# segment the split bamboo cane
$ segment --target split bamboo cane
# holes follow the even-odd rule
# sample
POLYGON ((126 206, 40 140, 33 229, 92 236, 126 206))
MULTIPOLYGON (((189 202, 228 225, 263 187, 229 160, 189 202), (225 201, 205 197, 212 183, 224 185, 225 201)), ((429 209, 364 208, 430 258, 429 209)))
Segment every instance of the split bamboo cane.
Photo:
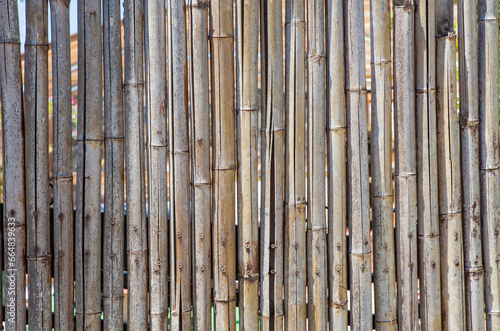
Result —
POLYGON ((102 41, 101 18, 101 2, 97 0, 78 0, 78 85, 79 89, 78 98, 77 168, 75 246, 75 269, 76 330, 97 330, 101 328, 101 315, 102 311, 101 292, 101 161, 103 132, 102 106, 102 41))
POLYGON ((234 61, 233 0, 212 0, 210 4, 210 36, 211 48, 210 53, 212 86, 217 87, 212 89, 212 137, 213 203, 212 207, 213 217, 213 258, 215 330, 236 330, 235 310, 236 306, 236 275, 235 198, 236 155, 235 146, 234 112, 235 108, 234 97, 234 61))
POLYGON ((54 187, 53 191, 54 237, 54 329, 59 330, 74 330, 74 234, 73 201, 72 136, 71 68, 70 47, 69 1, 63 1, 51 0, 51 26, 56 28, 51 28, 52 40, 52 91, 54 128, 53 147, 53 166, 52 175, 54 187))
MULTIPOLYGON (((200 0, 194 0, 190 1, 191 35, 191 144, 192 198, 193 232, 192 236, 193 244, 193 286, 194 330, 206 330, 211 328, 211 212, 211 188, 210 145, 210 122, 209 85, 208 42, 208 2, 200 0)), ((240 309, 240 319, 242 314, 240 309)))
POLYGON ((258 80, 259 0, 237 0, 236 5, 236 92, 236 114, 238 165, 238 262, 240 330, 257 330, 259 323, 259 298, 258 294, 259 286, 259 234, 258 223, 259 219, 258 206, 258 130, 259 101, 258 80))
POLYGON ((412 1, 394 0, 394 53, 395 133, 395 152, 396 156, 395 177, 396 235, 398 303, 398 328, 402 330, 418 330, 419 323, 418 316, 417 259, 417 168, 416 155, 415 90, 414 53, 414 5, 412 1))
MULTIPOLYGON (((154 0, 145 2, 145 44, 146 66, 146 99, 148 115, 147 136, 148 162, 148 210, 149 222, 148 226, 149 260, 149 319, 150 327, 155 330, 163 330, 167 328, 168 300, 168 272, 169 268, 168 243, 168 220, 167 156, 168 150, 167 125, 166 72, 166 40, 165 17, 165 1, 154 0)), ((173 210, 172 202, 169 207, 173 210)))

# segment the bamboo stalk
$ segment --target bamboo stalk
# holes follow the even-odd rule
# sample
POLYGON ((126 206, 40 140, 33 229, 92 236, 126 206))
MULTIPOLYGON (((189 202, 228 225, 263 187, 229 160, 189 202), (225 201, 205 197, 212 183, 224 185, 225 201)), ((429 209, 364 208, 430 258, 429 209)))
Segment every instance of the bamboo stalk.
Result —
POLYGON ((376 1, 372 0, 370 4, 371 24, 371 49, 372 91, 371 114, 371 169, 372 185, 371 190, 373 222, 374 270, 375 320, 377 330, 396 330, 396 296, 395 289, 396 275, 393 212, 392 170, 392 116, 391 63, 391 43, 390 0, 376 1))
POLYGON ((171 174, 170 189, 170 230, 172 238, 170 244, 171 256, 170 285, 172 289, 170 293, 171 328, 177 330, 191 330, 191 247, 190 182, 188 114, 188 99, 186 27, 186 20, 185 5, 181 2, 173 0, 168 3, 169 53, 169 117, 170 165, 169 169, 171 174))
POLYGON ((23 97, 18 12, 17 1, 1 1, 0 6, 0 81, 2 128, 3 182, 3 218, 5 285, 4 295, 6 308, 5 317, 5 330, 24 330, 26 326, 26 306, 25 288, 26 262, 25 258, 26 242, 25 167, 23 115, 23 97))
POLYGON ((105 0, 103 4, 104 16, 103 36, 104 66, 104 134, 105 160, 105 190, 103 268, 103 298, 104 330, 118 330, 123 328, 123 302, 124 298, 123 289, 124 281, 123 277, 124 263, 124 158, 124 131, 122 63, 121 34, 120 0, 105 0))
POLYGON ((460 0, 458 2, 459 32, 458 36, 459 40, 460 115, 461 133, 461 148, 462 186, 463 198, 462 205, 463 215, 465 279, 465 309, 467 330, 484 330, 484 272, 482 265, 481 233, 480 222, 480 207, 479 142, 478 75, 478 64, 477 11, 475 2, 460 0))
POLYGON ((259 220, 258 207, 258 157, 257 142, 259 101, 258 80, 258 60, 259 0, 237 0, 236 5, 236 78, 236 95, 237 111, 236 125, 237 129, 238 185, 238 257, 239 303, 240 329, 245 330, 258 330, 259 324, 258 312, 259 308, 259 234, 258 224, 259 220))
POLYGON ((447 36, 437 37, 437 71, 436 75, 437 87, 437 131, 438 153, 438 172, 439 194, 441 258, 442 305, 443 323, 443 329, 450 330, 459 330, 465 329, 464 283, 462 229, 462 215, 460 153, 460 145, 459 124, 457 119, 456 102, 456 71, 455 67, 456 41, 456 35, 450 31, 447 36))
POLYGON ((144 109, 143 105, 144 95, 143 60, 143 9, 141 0, 124 0, 124 54, 125 58, 124 75, 124 94, 126 149, 127 226, 128 284, 128 305, 127 310, 129 329, 134 330, 143 330, 148 327, 147 304, 148 273, 147 254, 147 231, 146 208, 144 124, 144 109))
POLYGON ((486 330, 500 330, 500 265, 497 261, 500 250, 499 226, 500 216, 500 166, 499 143, 499 102, 498 98, 499 84, 499 48, 498 21, 499 3, 494 0, 478 0, 478 23, 480 52, 479 53, 479 94, 480 144, 481 206, 481 215, 485 289, 486 330))
POLYGON ((265 156, 261 167, 262 171, 261 194, 263 200, 261 206, 261 235, 260 258, 262 262, 260 271, 261 293, 260 303, 261 325, 262 330, 282 329, 284 320, 283 290, 284 278, 284 242, 282 242, 284 227, 283 221, 284 217, 283 209, 284 203, 284 132, 285 116, 283 86, 283 58, 282 15, 282 0, 277 0, 261 1, 261 28, 262 32, 261 45, 261 57, 265 57, 265 67, 262 67, 262 77, 267 76, 262 81, 262 97, 263 121, 261 129, 264 130, 262 152, 265 156))
POLYGON ((101 155, 103 134, 102 129, 102 63, 101 18, 101 2, 97 0, 78 0, 78 123, 77 144, 78 153, 77 164, 76 225, 75 229, 76 279, 75 297, 76 301, 76 330, 96 330, 101 328, 101 220, 101 155))
POLYGON ((418 330, 419 323, 418 318, 417 259, 417 176, 415 120, 415 102, 414 41, 414 7, 412 1, 404 1, 394 0, 394 53, 395 133, 395 149, 396 159, 395 174, 396 236, 397 258, 398 328, 402 330, 418 330))
POLYGON ((191 31, 191 135, 192 195, 193 232, 192 237, 194 250, 193 257, 193 288, 194 330, 206 330, 211 328, 211 189, 210 150, 210 118, 208 50, 208 14, 209 2, 193 0, 190 3, 191 31))
POLYGON ((285 53, 286 59, 285 87, 286 94, 285 103, 286 115, 285 180, 285 270, 285 318, 284 322, 286 330, 295 331, 305 330, 307 313, 306 296, 306 225, 305 220, 306 216, 305 157, 305 118, 306 114, 305 85, 305 2, 301 0, 287 0, 286 5, 286 49, 285 53))
MULTIPOLYGON (((168 300, 168 214, 167 203, 168 199, 167 182, 167 154, 168 150, 167 139, 166 70, 166 40, 165 17, 165 1, 145 1, 145 44, 146 66, 146 99, 148 115, 147 136, 148 162, 148 208, 149 223, 148 227, 149 247, 149 322, 152 329, 163 330, 167 328, 168 300)), ((169 207, 174 210, 172 202, 169 207)))
POLYGON ((52 37, 52 91, 54 128, 53 161, 52 177, 54 186, 53 190, 54 238, 54 303, 54 329, 59 330, 74 330, 74 234, 73 201, 72 136, 71 73, 70 44, 69 1, 63 1, 51 0, 51 26, 56 27, 51 29, 52 37))
POLYGON ((348 322, 347 307, 348 303, 347 290, 348 285, 347 268, 347 247, 346 236, 347 202, 346 189, 347 185, 346 170, 346 103, 345 74, 344 37, 344 24, 343 5, 342 1, 327 1, 327 75, 328 96, 327 100, 328 122, 327 130, 328 144, 328 220, 329 224, 328 239, 328 256, 329 308, 329 330, 347 330, 348 322))
POLYGON ((363 1, 359 0, 348 0, 344 8, 346 35, 345 45, 346 53, 347 129, 347 139, 348 143, 347 152, 347 169, 348 187, 347 198, 349 230, 350 280, 351 314, 351 328, 364 330, 372 328, 371 271, 371 259, 369 203, 368 153, 367 130, 367 99, 365 65, 363 1))
POLYGON ((326 64, 324 26, 325 22, 324 1, 320 0, 307 2, 307 16, 308 20, 307 31, 308 73, 307 77, 308 85, 308 110, 307 114, 308 122, 308 151, 307 155, 308 165, 307 187, 308 191, 307 253, 308 307, 308 330, 320 330, 326 326, 328 321, 327 300, 326 238, 325 181, 325 143, 326 111, 326 64))
POLYGON ((423 254, 418 254, 420 291, 420 306, 421 326, 423 330, 434 330, 442 328, 441 315, 440 251, 439 244, 439 214, 438 195, 437 160, 436 106, 435 67, 435 0, 418 1, 415 11, 415 72, 416 96, 417 171, 418 233, 418 249, 423 254))
POLYGON ((211 48, 210 52, 212 85, 219 88, 212 88, 212 137, 213 203, 212 207, 213 217, 213 258, 215 329, 220 330, 236 330, 235 312, 236 291, 235 284, 236 278, 235 197, 235 188, 236 164, 234 118, 234 78, 233 74, 234 62, 233 9, 232 0, 213 0, 210 4, 210 36, 211 48))

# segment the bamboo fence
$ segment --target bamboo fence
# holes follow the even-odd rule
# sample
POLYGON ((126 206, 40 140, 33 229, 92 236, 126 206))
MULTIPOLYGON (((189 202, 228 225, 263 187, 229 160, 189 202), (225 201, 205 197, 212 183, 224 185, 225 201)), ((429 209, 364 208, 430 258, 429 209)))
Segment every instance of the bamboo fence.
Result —
POLYGON ((500 326, 500 237, 499 59, 498 0, 401 0, 191 0, 187 2, 126 0, 107 0, 78 0, 78 38, 70 36, 70 0, 0 1, 0 100, 2 129, 2 233, 0 261, 5 275, 0 290, 5 302, 0 317, 5 330, 148 330, 419 330, 498 330, 500 326), (19 6, 26 6, 25 28, 18 23, 19 6), (75 123, 71 96, 78 95, 75 123), (78 69, 78 86, 71 75, 78 69))

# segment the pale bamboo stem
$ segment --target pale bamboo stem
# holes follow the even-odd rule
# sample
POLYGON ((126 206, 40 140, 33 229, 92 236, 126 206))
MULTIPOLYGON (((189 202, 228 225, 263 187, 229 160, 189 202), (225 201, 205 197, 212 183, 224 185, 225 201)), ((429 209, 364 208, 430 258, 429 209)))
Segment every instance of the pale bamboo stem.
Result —
POLYGON ((413 2, 394 0, 394 76, 395 110, 395 152, 396 156, 395 181, 396 233, 398 308, 398 328, 402 330, 418 330, 419 324, 418 316, 417 255, 417 181, 415 103, 414 40, 414 9, 413 2))
POLYGON ((391 77, 391 51, 390 0, 371 0, 370 6, 371 20, 371 64, 372 76, 371 127, 371 184, 374 260, 374 275, 375 321, 377 330, 396 330, 396 295, 395 291, 396 273, 393 213, 392 168, 392 100, 391 77))
MULTIPOLYGON (((166 64, 166 39, 165 16, 165 1, 145 1, 145 44, 146 66, 146 98, 148 115, 147 136, 148 162, 148 209, 149 223, 148 227, 149 259, 149 318, 150 328, 156 330, 163 330, 167 328, 168 319, 168 288, 169 252, 168 222, 167 151, 168 153, 167 136, 166 64)), ((174 209, 172 202, 169 208, 174 209)))
POLYGON ((435 67, 435 0, 419 1, 415 11, 415 54, 416 111, 417 157, 417 178, 418 238, 418 250, 423 253, 418 254, 419 272, 421 329, 426 330, 442 329, 441 318, 441 293, 440 270, 439 225, 439 218, 437 164, 436 110, 435 67))
POLYGON ((305 119, 306 113, 305 101, 305 2, 301 0, 287 0, 286 5, 286 49, 285 54, 286 58, 285 89, 286 94, 285 103, 286 111, 285 116, 286 122, 285 173, 285 241, 284 268, 285 278, 285 316, 284 325, 286 330, 295 331, 305 330, 307 313, 306 298, 306 236, 305 219, 306 215, 305 178, 305 119))
POLYGON ((103 135, 102 128, 103 121, 102 116, 102 53, 101 2, 97 0, 78 0, 78 99, 77 168, 75 246, 75 268, 76 330, 97 330, 101 328, 101 316, 102 310, 101 291, 101 160, 103 135))
POLYGON ((238 163, 238 253, 239 304, 240 330, 257 330, 259 325, 259 298, 258 294, 259 286, 259 234, 258 223, 259 219, 258 206, 258 123, 259 99, 258 82, 259 0, 237 0, 236 5, 236 103, 237 111, 236 115, 238 163))
POLYGON ((348 182, 347 186, 349 237, 350 275, 351 321, 351 328, 364 330, 372 328, 371 271, 371 246, 370 242, 369 193, 367 122, 367 100, 365 62, 363 0, 350 0, 345 2, 344 12, 346 32, 345 46, 346 52, 346 85, 347 97, 346 101, 347 109, 347 173, 348 182))
MULTIPOLYGON (((193 182, 191 190, 192 198, 193 232, 192 236, 193 244, 193 290, 194 330, 206 330, 211 328, 211 184, 210 149, 210 119, 208 50, 208 1, 192 0, 190 4, 191 30, 191 116, 191 165, 193 182)), ((242 315, 240 309, 240 320, 242 315)))
POLYGON ((54 329, 59 330, 74 330, 74 244, 73 191, 72 144, 71 68, 70 47, 69 1, 63 1, 51 0, 51 25, 58 28, 51 29, 52 39, 52 90, 54 130, 53 147, 53 166, 52 175, 54 187, 53 195, 54 199, 53 205, 54 225, 54 254, 54 329))
POLYGON ((463 216, 463 235, 465 278, 465 309, 467 330, 484 330, 484 275, 482 259, 480 218, 480 207, 479 144, 479 112, 478 105, 479 101, 478 80, 478 50, 477 27, 477 15, 476 2, 459 0, 458 5, 459 52, 460 104, 461 150, 462 184, 463 200, 462 204, 463 216))
POLYGON ((497 0, 478 0, 478 18, 479 44, 481 48, 479 52, 479 89, 480 151, 481 199, 481 215, 485 288, 484 294, 485 298, 486 330, 495 330, 500 329, 500 265, 497 260, 500 253, 500 168, 499 141, 499 101, 498 97, 499 85, 499 38, 498 23, 499 5, 497 0))
POLYGON ((327 1, 327 94, 327 110, 328 166, 327 170, 328 176, 328 250, 329 320, 329 330, 347 330, 348 326, 347 308, 348 304, 347 290, 348 286, 347 267, 347 247, 346 236, 347 202, 346 190, 347 185, 346 170, 346 103, 345 74, 344 37, 344 24, 343 5, 342 1, 327 1))
POLYGON ((234 112, 235 108, 234 97, 234 78, 233 74, 234 66, 233 0, 214 0, 210 2, 211 26, 210 32, 211 49, 210 53, 212 86, 218 87, 212 89, 212 137, 213 203, 212 207, 213 217, 213 260, 215 329, 232 331, 236 329, 235 311, 236 305, 236 277, 235 196, 236 156, 235 145, 234 112))

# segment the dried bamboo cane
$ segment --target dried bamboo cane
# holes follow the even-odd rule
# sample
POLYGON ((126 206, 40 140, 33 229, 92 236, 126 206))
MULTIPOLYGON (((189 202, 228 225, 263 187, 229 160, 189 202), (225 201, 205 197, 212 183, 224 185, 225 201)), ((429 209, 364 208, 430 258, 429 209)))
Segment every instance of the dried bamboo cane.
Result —
MULTIPOLYGON (((166 66, 166 40, 165 17, 165 1, 145 1, 145 44, 146 66, 146 99, 148 115, 147 136, 148 162, 148 208, 149 223, 148 227, 149 247, 149 320, 151 329, 158 330, 163 330, 167 329, 168 291, 168 225, 167 204, 168 198, 167 175, 167 156, 168 148, 167 141, 166 66)), ((170 208, 174 208, 171 203, 170 208)))
POLYGON ((26 201, 27 235, 30 239, 27 243, 28 283, 29 325, 31 329, 52 329, 51 292, 51 282, 50 267, 51 263, 50 240, 49 190, 48 147, 49 138, 48 125, 48 7, 46 1, 30 1, 26 3, 26 26, 25 61, 25 125, 26 131, 25 143, 26 201))
POLYGON ((25 288, 26 262, 25 258, 26 244, 25 167, 23 115, 23 100, 18 11, 17 1, 0 1, 0 69, 2 134, 3 176, 3 218, 5 287, 4 295, 6 308, 5 317, 5 330, 24 330, 26 326, 26 305, 25 288))
POLYGON ((284 273, 284 244, 281 240, 284 236, 284 215, 283 211, 284 201, 284 129, 285 119, 283 85, 283 65, 282 4, 282 0, 272 0, 270 1, 261 1, 261 28, 262 32, 261 45, 261 57, 265 57, 265 68, 262 67, 262 77, 266 76, 262 81, 262 102, 264 131, 262 153, 264 154, 262 166, 262 200, 260 257, 261 262, 260 277, 260 300, 261 330, 275 329, 280 331, 283 327, 284 315, 283 295, 284 273))
POLYGON ((191 194, 190 190, 189 137, 188 99, 186 27, 185 3, 176 0, 168 2, 169 56, 169 124, 170 158, 170 203, 171 208, 170 227, 171 236, 170 249, 171 253, 170 288, 171 328, 175 330, 191 330, 191 221, 190 202, 191 194))
POLYGON ((258 208, 258 134, 258 121, 259 101, 258 80, 259 0, 237 0, 236 5, 236 62, 236 94, 237 112, 236 124, 237 128, 238 176, 238 257, 239 301, 240 330, 258 330, 259 324, 259 298, 258 294, 259 286, 259 234, 258 223, 259 219, 258 208))
POLYGON ((375 321, 377 330, 396 330, 396 297, 395 288, 396 276, 393 210, 392 172, 392 113, 391 64, 391 43, 390 0, 371 0, 370 6, 371 20, 371 49, 372 91, 371 114, 371 169, 372 185, 371 190, 373 222, 374 269, 375 321))
POLYGON ((418 235, 418 250, 423 253, 418 254, 420 293, 420 305, 421 327, 424 331, 442 329, 441 318, 440 250, 439 245, 439 218, 437 164, 436 102, 435 73, 435 0, 419 0, 415 10, 415 51, 414 55, 415 63, 416 105, 417 169, 418 235))
POLYGON ((76 224, 75 228, 76 280, 75 296, 76 302, 76 330, 97 330, 101 328, 101 185, 101 155, 103 134, 102 129, 102 61, 101 2, 97 0, 78 0, 78 123, 77 144, 78 153, 77 164, 76 224))
POLYGON ((236 330, 235 310, 236 306, 236 267, 235 208, 235 189, 236 163, 234 117, 234 63, 233 4, 232 0, 212 0, 210 4, 210 35, 211 49, 210 53, 212 86, 217 87, 212 89, 212 137, 213 203, 212 207, 213 217, 213 258, 215 330, 236 330))
POLYGON ((324 28, 325 22, 325 0, 315 0, 307 2, 307 15, 308 19, 307 32, 308 48, 307 46, 308 66, 307 83, 308 89, 308 109, 307 113, 308 123, 308 151, 307 155, 308 166, 307 187, 308 191, 307 254, 308 316, 308 330, 320 330, 327 325, 328 317, 327 305, 326 232, 325 187, 325 140, 326 118, 326 65, 324 28))
POLYGON ((286 114, 285 183, 285 270, 285 317, 284 324, 286 330, 295 331, 305 330, 307 313, 306 296, 306 227, 305 219, 306 215, 305 158, 305 118, 306 114, 305 99, 305 0, 287 0, 286 5, 286 61, 285 86, 286 96, 285 100, 286 114))
POLYGON ((123 289, 124 281, 123 277, 124 263, 124 158, 124 131, 122 63, 121 34, 120 0, 103 0, 103 16, 104 86, 104 128, 105 166, 104 242, 103 255, 103 298, 104 330, 116 330, 123 329, 123 302, 124 298, 123 289))
POLYGON ((124 75, 124 94, 126 149, 126 188, 127 212, 128 298, 128 325, 131 330, 143 330, 148 328, 147 303, 148 271, 147 252, 146 192, 145 181, 145 154, 144 131, 144 112, 143 43, 143 8, 141 0, 124 0, 124 54, 125 58, 124 75))
POLYGON ((414 7, 412 1, 406 1, 394 0, 394 53, 395 133, 395 152, 396 156, 395 177, 396 233, 397 265, 398 307, 398 328, 402 330, 418 330, 419 323, 418 318, 417 259, 417 181, 415 105, 414 40, 414 7))
POLYGON ((345 2, 344 13, 345 18, 346 38, 345 42, 346 58, 347 124, 347 139, 348 143, 347 154, 348 201, 349 243, 350 268, 351 328, 358 330, 372 329, 371 272, 371 259, 369 203, 368 153, 367 130, 367 99, 365 65, 363 0, 350 0, 345 2))
POLYGON ((436 64, 437 110, 438 175, 439 193, 441 260, 442 303, 443 330, 465 330, 464 284, 462 229, 462 214, 460 152, 460 135, 456 107, 456 71, 455 67, 456 41, 456 35, 450 31, 447 36, 441 36, 437 38, 436 64))
POLYGON ((209 3, 202 0, 190 0, 191 32, 191 146, 192 154, 191 158, 192 174, 192 198, 193 232, 192 236, 193 244, 193 290, 194 330, 206 330, 211 328, 211 188, 210 151, 210 115, 209 90, 208 41, 208 11, 209 3))
POLYGON ((479 52, 479 101, 480 137, 481 211, 483 261, 484 265, 486 330, 500 330, 500 265, 497 258, 500 253, 500 223, 500 166, 499 143, 499 101, 498 97, 499 85, 499 38, 498 23, 499 5, 497 0, 478 0, 478 18, 479 44, 481 48, 479 52))
POLYGON ((71 88, 70 30, 69 17, 69 1, 63 1, 51 0, 51 19, 52 47, 53 117, 54 121, 53 168, 52 174, 54 185, 53 195, 54 199, 53 205, 54 223, 54 280, 54 329, 59 330, 74 330, 74 324, 74 232, 73 209, 73 179, 72 156, 72 121, 71 88))
POLYGON ((465 284, 465 309, 467 330, 484 330, 484 272, 482 266, 481 234, 480 221, 479 138, 478 81, 478 62, 477 15, 476 2, 459 0, 458 5, 459 52, 460 104, 461 146, 462 187, 463 197, 462 207, 463 213, 465 284))
POLYGON ((347 202, 346 189, 347 185, 346 170, 346 101, 345 78, 344 31, 343 1, 327 1, 327 75, 328 96, 327 100, 328 122, 327 132, 328 138, 328 220, 329 224, 328 239, 329 318, 329 330, 347 330, 348 322, 347 307, 348 303, 347 290, 348 285, 347 268, 347 247, 346 236, 347 202))

